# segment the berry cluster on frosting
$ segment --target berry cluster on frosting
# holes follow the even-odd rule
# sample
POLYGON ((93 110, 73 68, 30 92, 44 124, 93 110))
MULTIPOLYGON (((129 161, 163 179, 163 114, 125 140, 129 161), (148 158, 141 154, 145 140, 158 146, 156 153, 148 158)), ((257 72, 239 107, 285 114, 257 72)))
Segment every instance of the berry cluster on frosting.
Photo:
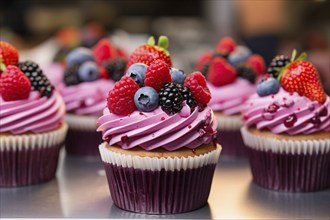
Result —
POLYGON ((128 115, 137 110, 143 112, 151 112, 160 106, 163 111, 170 115, 177 113, 183 108, 184 103, 188 105, 192 111, 197 107, 202 108, 210 101, 211 96, 204 77, 199 71, 186 76, 183 70, 171 67, 172 62, 168 53, 163 48, 168 48, 168 41, 167 37, 161 36, 159 39, 158 46, 154 45, 155 41, 153 37, 149 39, 149 43, 139 47, 133 53, 129 60, 126 73, 114 86, 109 92, 107 100, 107 105, 110 112, 120 115, 128 115), (150 59, 146 57, 157 57, 157 59, 150 59), (140 61, 135 63, 132 61, 140 61))
POLYGON ((279 55, 274 58, 271 62, 267 70, 269 74, 267 74, 265 79, 261 80, 257 86, 257 94, 261 97, 276 94, 281 87, 288 92, 292 93, 295 92, 302 96, 306 97, 313 101, 316 101, 323 104, 326 100, 326 95, 321 84, 320 80, 319 75, 315 67, 310 62, 306 60, 307 56, 306 53, 303 53, 296 59, 297 52, 294 49, 291 59, 283 55, 279 55))
POLYGON ((101 39, 92 49, 85 47, 79 47, 72 50, 67 56, 65 60, 66 67, 64 73, 64 83, 68 86, 76 85, 83 82, 87 82, 94 81, 101 78, 110 79, 117 81, 124 75, 125 69, 127 61, 127 57, 125 52, 111 44, 109 40, 105 39, 101 39))
POLYGON ((206 52, 201 56, 196 65, 196 69, 202 72, 209 82, 218 87, 226 85, 231 83, 235 81, 237 77, 240 77, 247 80, 253 84, 256 82, 256 78, 261 75, 265 73, 265 62, 263 58, 258 54, 254 54, 246 47, 241 45, 237 45, 233 39, 229 37, 223 37, 218 43, 216 47, 214 52, 206 52))
POLYGON ((4 101, 11 101, 27 99, 29 96, 32 89, 39 92, 41 97, 45 96, 49 98, 52 95, 54 88, 37 63, 30 61, 19 62, 19 56, 18 51, 15 47, 8 43, 0 40, 0 75, 1 73, 0 82, 0 94, 4 101))

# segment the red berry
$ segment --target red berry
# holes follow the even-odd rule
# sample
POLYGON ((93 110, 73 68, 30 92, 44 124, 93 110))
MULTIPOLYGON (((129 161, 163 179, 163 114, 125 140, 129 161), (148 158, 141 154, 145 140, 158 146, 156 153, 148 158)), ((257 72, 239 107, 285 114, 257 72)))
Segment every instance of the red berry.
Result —
POLYGON ((28 98, 31 90, 31 84, 29 80, 25 75, 17 66, 9 65, 6 69, 2 74, 0 78, 0 93, 4 101, 10 101, 26 99, 28 98))
POLYGON ((208 80, 215 86, 222 86, 224 85, 229 84, 235 80, 237 76, 236 75, 236 69, 229 64, 224 58, 218 57, 214 59, 213 59, 210 65, 207 75, 208 80))
POLYGON ((216 50, 219 52, 227 53, 231 53, 233 50, 234 52, 234 50, 236 46, 236 42, 230 37, 225 37, 221 39, 218 43, 216 47, 216 50))
POLYGON ((184 86, 188 87, 193 95, 196 101, 200 104, 206 104, 210 101, 211 97, 211 94, 208 87, 207 86, 205 78, 201 73, 197 71, 191 74, 186 78, 184 82, 184 86))
POLYGON ((5 66, 12 65, 17 65, 19 57, 17 49, 9 43, 2 41, 0 41, 0 74, 3 70, 4 72, 4 67, 1 65, 4 64, 5 66))
POLYGON ((251 56, 246 60, 245 65, 246 65, 252 68, 254 72, 258 75, 261 75, 265 73, 266 71, 265 62, 263 58, 259 55, 255 54, 251 56))
POLYGON ((106 39, 102 39, 95 45, 93 49, 93 53, 98 64, 101 65, 103 62, 116 57, 116 49, 111 45, 110 41, 106 39))
POLYGON ((289 128, 292 127, 297 120, 297 118, 295 114, 292 114, 288 116, 284 121, 284 125, 289 128))
POLYGON ((321 123, 321 121, 319 116, 315 116, 311 118, 310 121, 314 126, 314 127, 318 127, 321 123))
POLYGON ((266 112, 273 113, 277 112, 277 111, 279 108, 280 107, 275 104, 272 104, 268 106, 265 110, 266 112))
POLYGON ((328 112, 327 108, 325 106, 319 113, 319 115, 320 117, 327 116, 328 112))
POLYGON ((196 65, 196 70, 201 71, 205 65, 211 61, 212 57, 212 53, 210 52, 206 52, 202 54, 198 61, 196 65))
POLYGON ((150 64, 146 71, 146 75, 144 81, 145 86, 148 86, 154 88, 158 93, 162 87, 167 83, 171 82, 172 80, 169 67, 166 63, 161 60, 156 60, 156 61, 150 64))
POLYGON ((134 95, 139 88, 138 84, 130 77, 126 76, 123 76, 120 81, 116 82, 114 86, 109 92, 107 100, 107 104, 109 111, 115 114, 122 115, 127 115, 133 112, 136 108, 134 101, 134 95))
POLYGON ((288 68, 284 70, 281 80, 282 87, 289 92, 297 92, 300 96, 305 96, 313 101, 317 101, 321 103, 324 103, 326 99, 326 95, 322 87, 320 80, 319 75, 316 69, 310 62, 303 60, 299 60, 290 64, 288 68))

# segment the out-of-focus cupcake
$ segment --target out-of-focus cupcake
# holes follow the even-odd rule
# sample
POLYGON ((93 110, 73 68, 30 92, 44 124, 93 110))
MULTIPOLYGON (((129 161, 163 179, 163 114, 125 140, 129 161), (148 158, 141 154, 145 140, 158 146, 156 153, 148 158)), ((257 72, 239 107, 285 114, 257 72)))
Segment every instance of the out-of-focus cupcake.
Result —
POLYGON ((192 73, 187 79, 183 71, 170 67, 171 61, 167 49, 168 41, 166 37, 160 37, 158 46, 154 46, 155 40, 149 40, 149 44, 142 45, 133 52, 127 74, 109 91, 108 104, 98 122, 98 131, 102 131, 104 143, 99 146, 99 148, 107 176, 110 192, 115 205, 129 211, 152 214, 165 214, 185 212, 199 208, 207 203, 214 172, 219 156, 221 147, 214 142, 217 124, 211 108, 206 105, 211 97, 204 76, 198 72, 192 73), (157 60, 148 58, 148 56, 157 57, 157 60), (136 59, 141 63, 133 63, 136 59))
POLYGON ((318 73, 314 66, 309 62, 305 60, 304 54, 295 60, 295 52, 291 59, 284 56, 279 56, 274 59, 268 71, 272 74, 269 77, 263 80, 257 86, 257 93, 251 96, 246 102, 242 111, 244 122, 246 126, 241 129, 244 141, 247 146, 248 153, 254 182, 265 188, 283 191, 294 192, 307 192, 325 189, 330 187, 330 114, 330 98, 325 93, 320 82, 318 73))
POLYGON ((231 37, 225 37, 220 40, 216 47, 214 52, 205 52, 200 58, 197 64, 196 69, 202 72, 206 78, 208 83, 212 98, 209 104, 218 120, 218 129, 222 132, 218 132, 217 138, 223 147, 222 154, 229 156, 241 156, 246 155, 245 148, 240 132, 240 129, 243 125, 240 115, 240 111, 243 104, 247 99, 251 95, 255 92, 256 85, 255 84, 259 77, 260 76, 265 73, 265 64, 263 58, 257 54, 253 54, 247 47, 240 45, 236 45, 236 43, 231 37))
POLYGON ((113 87, 115 81, 119 80, 124 73, 127 61, 122 55, 117 53, 117 48, 113 47, 108 40, 102 39, 92 50, 87 48, 81 47, 75 49, 70 52, 66 58, 63 80, 58 87, 66 105, 66 109, 67 113, 65 119, 69 125, 69 129, 65 144, 66 150, 69 154, 80 156, 95 156, 99 155, 97 147, 102 141, 101 134, 96 132, 96 120, 101 115, 106 103, 107 92, 113 87))
POLYGON ((47 181, 55 177, 60 149, 63 145, 68 126, 64 122, 65 106, 63 100, 36 63, 29 61, 18 63, 18 54, 16 49, 4 42, 0 42, 1 59, 0 98, 0 187, 11 187, 29 185, 35 184, 47 181))

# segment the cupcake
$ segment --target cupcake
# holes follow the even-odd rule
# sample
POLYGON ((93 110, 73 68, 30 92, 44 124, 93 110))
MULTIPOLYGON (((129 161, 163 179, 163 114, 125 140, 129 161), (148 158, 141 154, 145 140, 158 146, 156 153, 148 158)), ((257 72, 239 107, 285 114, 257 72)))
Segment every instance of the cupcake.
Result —
MULTIPOLYGON (((166 49, 151 43, 138 47, 131 57, 142 63, 133 63, 128 69, 127 75, 121 78, 110 91, 107 100, 107 105, 98 121, 98 131, 101 131, 104 142, 99 147, 100 152, 106 173, 111 196, 115 205, 122 209, 134 212, 153 214, 169 214, 192 211, 201 207, 207 203, 215 167, 217 163, 221 149, 214 141, 216 133, 217 123, 211 108, 206 105, 211 97, 202 73, 196 72, 186 78, 183 71, 171 67, 166 63, 171 60, 166 49), (144 59, 148 56, 158 57, 157 60, 144 59), (138 50, 141 55, 136 55, 138 50)), ((167 37, 160 37, 158 45, 167 45, 167 37)))
POLYGON ((330 188, 330 177, 329 173, 330 167, 330 98, 325 93, 320 82, 318 73, 313 64, 305 60, 305 54, 296 59, 294 52, 291 60, 283 55, 274 58, 268 70, 271 75, 258 84, 256 91, 246 102, 242 110, 242 114, 245 125, 241 130, 247 149, 254 182, 264 188, 289 192, 308 192, 330 188))
POLYGON ((246 99, 255 92, 257 78, 265 72, 265 66, 263 58, 257 54, 253 54, 247 47, 240 45, 236 45, 236 42, 232 38, 226 37, 221 39, 216 47, 214 52, 205 52, 200 58, 196 66, 197 70, 201 71, 206 78, 212 97, 209 105, 213 110, 218 122, 218 129, 222 132, 218 132, 217 139, 223 148, 222 155, 233 156, 244 156, 246 155, 244 143, 240 133, 240 129, 243 125, 240 115, 241 108, 246 99))
POLYGON ((106 105, 106 94, 113 86, 115 81, 119 80, 124 73, 126 65, 126 60, 118 55, 115 49, 108 40, 103 39, 91 50, 87 48, 80 47, 71 51, 66 58, 66 66, 64 72, 63 81, 58 87, 66 105, 66 114, 65 119, 69 126, 69 131, 65 143, 65 147, 68 154, 79 156, 96 156, 100 154, 97 147, 102 141, 101 134, 96 132, 96 122, 99 116, 101 116, 103 110, 106 105))
POLYGON ((1 60, 0 95, 0 122, 0 187, 10 187, 30 185, 45 182, 55 177, 58 161, 60 148, 62 148, 67 130, 67 126, 64 122, 65 105, 59 93, 55 90, 36 63, 29 61, 18 63, 18 54, 16 49, 10 45, 4 42, 0 42, 1 60))

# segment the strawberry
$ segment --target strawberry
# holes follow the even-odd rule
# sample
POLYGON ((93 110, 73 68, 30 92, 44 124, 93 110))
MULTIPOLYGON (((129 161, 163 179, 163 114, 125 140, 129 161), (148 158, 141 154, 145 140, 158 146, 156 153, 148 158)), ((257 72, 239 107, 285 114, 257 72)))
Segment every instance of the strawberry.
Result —
POLYGON ((281 78, 281 82, 282 86, 286 91, 291 92, 296 92, 300 95, 308 98, 313 101, 317 101, 321 103, 324 103, 326 99, 326 95, 322 87, 320 80, 319 75, 316 69, 310 62, 303 60, 299 60, 291 63, 288 67, 283 70, 281 78))
POLYGON ((144 85, 147 86, 154 88, 158 93, 162 87, 167 83, 171 82, 172 80, 169 67, 166 63, 161 60, 155 60, 154 62, 150 64, 146 71, 146 75, 144 81, 144 85))
POLYGON ((224 53, 229 53, 233 52, 236 46, 236 42, 230 37, 223 37, 218 43, 216 47, 216 51, 224 53))
POLYGON ((264 59, 259 55, 258 54, 254 54, 248 58, 245 62, 245 65, 248 66, 259 76, 265 73, 266 70, 265 63, 264 59))
POLYGON ((1 75, 0 80, 0 93, 4 101, 10 101, 26 99, 28 98, 31 90, 31 84, 28 78, 17 66, 9 65, 6 69, 1 75))
POLYGON ((228 84, 232 82, 236 79, 236 69, 229 64, 224 58, 218 57, 214 59, 213 59, 210 65, 210 67, 207 76, 208 80, 215 86, 222 86, 228 84))
POLYGON ((132 64, 137 63, 143 63, 147 65, 150 65, 154 60, 158 60, 158 59, 162 60, 171 68, 172 64, 171 58, 168 51, 167 52, 168 44, 168 38, 164 36, 160 36, 162 37, 159 37, 158 45, 156 47, 155 43, 155 39, 152 37, 150 37, 147 44, 144 44, 135 49, 136 50, 130 55, 128 63, 126 69, 128 69, 132 64))
POLYGON ((9 43, 2 41, 0 41, 0 73, 5 70, 5 67, 9 65, 17 65, 19 57, 17 49, 9 43))
POLYGON ((116 57, 116 51, 115 47, 112 46, 109 40, 105 39, 101 39, 93 48, 93 53, 96 60, 99 65, 102 65, 103 63, 103 62, 116 57))
POLYGON ((201 71, 202 71, 202 70, 206 64, 210 62, 212 58, 212 53, 210 52, 206 52, 204 53, 203 53, 197 62, 196 66, 196 70, 201 71))
POLYGON ((191 92, 193 96, 197 102, 198 103, 202 105, 206 105, 210 100, 211 98, 211 94, 208 87, 207 86, 205 77, 201 74, 203 73, 197 71, 192 73, 187 77, 186 78, 184 82, 184 86, 188 88, 191 92))

